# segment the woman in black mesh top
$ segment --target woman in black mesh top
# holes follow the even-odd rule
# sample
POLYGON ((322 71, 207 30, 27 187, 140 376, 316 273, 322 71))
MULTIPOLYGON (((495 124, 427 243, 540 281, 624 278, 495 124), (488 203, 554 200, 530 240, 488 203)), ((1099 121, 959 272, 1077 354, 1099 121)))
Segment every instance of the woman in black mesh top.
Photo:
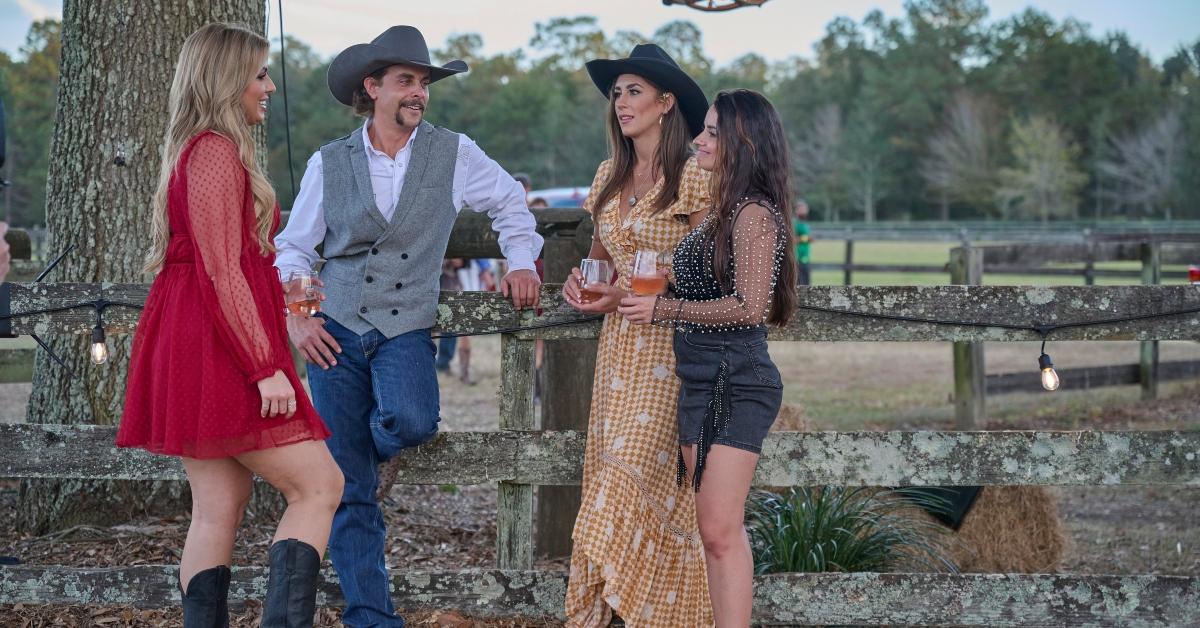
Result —
POLYGON ((753 564, 743 520, 744 506, 764 439, 780 408, 783 393, 780 376, 766 349, 767 324, 785 325, 796 308, 796 272, 788 208, 792 206, 786 138, 776 110, 761 94, 747 89, 719 93, 707 115, 704 129, 695 139, 699 166, 712 172, 713 209, 704 221, 681 240, 673 255, 675 278, 671 295, 624 298, 618 311, 632 323, 674 326, 674 347, 681 386, 678 408, 680 440, 679 481, 690 480, 696 491, 697 514, 707 562, 709 590, 718 627, 750 625, 753 564))

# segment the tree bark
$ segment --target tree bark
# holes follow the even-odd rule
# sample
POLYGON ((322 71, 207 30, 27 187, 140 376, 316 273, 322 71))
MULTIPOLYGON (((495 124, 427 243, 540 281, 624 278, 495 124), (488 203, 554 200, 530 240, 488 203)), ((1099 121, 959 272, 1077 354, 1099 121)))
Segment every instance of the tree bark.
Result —
MULTIPOLYGON (((62 62, 47 188, 48 249, 50 257, 74 247, 47 279, 60 282, 147 282, 142 263, 150 242, 151 206, 160 166, 160 149, 167 122, 169 87, 179 51, 186 37, 202 25, 216 21, 236 22, 261 30, 265 23, 265 4, 256 0, 68 0, 64 3, 62 62)), ((109 337, 109 362, 95 367, 88 358, 89 336, 63 336, 43 338, 73 371, 73 376, 38 350, 26 420, 32 423, 92 423, 112 426, 120 421, 132 336, 109 337)), ((86 522, 100 525, 142 514, 185 511, 190 503, 184 483, 175 482, 136 483, 69 481, 40 481, 22 483, 20 524, 27 532, 40 533, 86 522)))

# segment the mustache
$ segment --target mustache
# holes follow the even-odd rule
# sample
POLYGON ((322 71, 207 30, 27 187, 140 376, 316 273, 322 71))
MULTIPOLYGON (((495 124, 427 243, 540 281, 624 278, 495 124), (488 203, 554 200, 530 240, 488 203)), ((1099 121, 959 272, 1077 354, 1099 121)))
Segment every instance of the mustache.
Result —
POLYGON ((420 101, 416 99, 412 99, 400 103, 399 107, 407 107, 414 106, 423 111, 425 110, 425 105, 420 101))

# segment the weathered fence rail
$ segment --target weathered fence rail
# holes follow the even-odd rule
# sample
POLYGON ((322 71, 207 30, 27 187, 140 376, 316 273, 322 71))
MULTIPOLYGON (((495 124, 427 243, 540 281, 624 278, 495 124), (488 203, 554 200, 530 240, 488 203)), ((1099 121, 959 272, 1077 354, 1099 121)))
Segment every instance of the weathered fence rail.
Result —
MULTIPOLYGON (((754 609, 755 625, 845 625, 1096 626, 1194 626, 1200 593, 1194 578, 1163 576, 1086 576, 1070 575, 817 573, 762 576, 756 579, 754 609)), ((567 588, 563 572, 471 569, 451 572, 407 571, 392 575, 392 597, 399 608, 412 610, 458 608, 477 616, 557 617, 567 588)), ((0 568, 0 603, 15 598, 34 604, 66 604, 85 599, 104 604, 155 607, 175 604, 177 568, 170 566, 140 566, 109 569, 81 569, 14 566, 0 568)), ((234 567, 231 585, 231 599, 260 599, 266 590, 267 570, 254 567, 234 567)), ((337 604, 342 599, 335 579, 327 572, 318 589, 318 605, 337 604)))
MULTIPOLYGON (((564 574, 533 570, 533 486, 578 483, 584 436, 578 431, 538 431, 534 427, 532 393, 534 339, 595 338, 596 322, 538 329, 537 324, 582 320, 581 316, 560 302, 555 285, 544 288, 544 313, 517 312, 498 295, 482 293, 443 294, 437 325, 443 330, 461 332, 510 332, 503 334, 499 432, 445 433, 431 443, 404 454, 399 482, 497 484, 497 570, 398 573, 393 581, 399 606, 410 608, 452 607, 487 616, 561 616, 564 574)), ((947 432, 779 433, 769 438, 756 480, 759 485, 932 485, 1125 484, 1200 485, 1200 431, 1117 432, 947 432)), ((869 574, 795 574, 757 578, 755 622, 765 625, 832 624, 951 625, 1058 625, 1181 626, 1200 615, 1200 578, 1166 576, 869 574)), ((1147 340, 1200 338, 1200 291, 1188 286, 1046 287, 978 286, 882 287, 810 287, 801 291, 799 313, 787 328, 771 332, 775 340, 908 341, 1010 341, 1038 339, 1038 333, 1021 326, 1180 312, 1170 316, 1066 328, 1053 333, 1051 340, 1147 340), (896 316, 938 321, 897 320, 896 316)), ((0 476, 28 478, 65 477, 161 479, 182 477, 176 461, 112 447, 113 427, 14 424, 0 427, 0 476)), ((22 565, 0 567, 0 603, 89 602, 154 606, 173 603, 176 570, 166 566, 93 569, 22 565)), ((58 308, 99 298, 142 304, 148 287, 142 285, 12 284, 10 310, 18 312, 58 308)), ((94 323, 92 309, 82 308, 14 319, 16 333, 88 333, 94 323)), ((239 568, 235 576, 234 601, 261 594, 266 575, 258 568, 239 568)), ((139 310, 115 307, 104 314, 109 332, 129 331, 136 323, 139 310)), ((327 580, 324 601, 336 601, 337 588, 327 580)), ((667 451, 664 472, 673 472, 673 461, 667 451)))
MULTIPOLYGON (((1200 486, 1200 432, 1154 431, 1095 432, 1091 431, 1047 431, 919 432, 780 432, 768 436, 754 482, 758 487, 831 485, 877 486, 1174 484, 1200 486)), ((396 482, 411 484, 482 484, 500 481, 537 485, 574 485, 581 482, 584 434, 576 431, 499 432, 444 432, 429 443, 403 453, 396 482)), ((13 424, 0 426, 0 476, 15 478, 72 478, 126 480, 185 480, 179 460, 138 450, 116 449, 114 426, 13 424)), ((675 462, 673 457, 662 463, 666 472, 675 462)))

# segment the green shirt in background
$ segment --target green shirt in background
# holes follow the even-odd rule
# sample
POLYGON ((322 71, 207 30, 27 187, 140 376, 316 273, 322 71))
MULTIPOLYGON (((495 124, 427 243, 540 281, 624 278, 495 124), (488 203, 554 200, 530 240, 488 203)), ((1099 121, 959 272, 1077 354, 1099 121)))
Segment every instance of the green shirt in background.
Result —
POLYGON ((794 234, 796 238, 795 252, 798 263, 803 264, 810 264, 811 230, 809 224, 805 221, 796 221, 794 224, 794 234))

